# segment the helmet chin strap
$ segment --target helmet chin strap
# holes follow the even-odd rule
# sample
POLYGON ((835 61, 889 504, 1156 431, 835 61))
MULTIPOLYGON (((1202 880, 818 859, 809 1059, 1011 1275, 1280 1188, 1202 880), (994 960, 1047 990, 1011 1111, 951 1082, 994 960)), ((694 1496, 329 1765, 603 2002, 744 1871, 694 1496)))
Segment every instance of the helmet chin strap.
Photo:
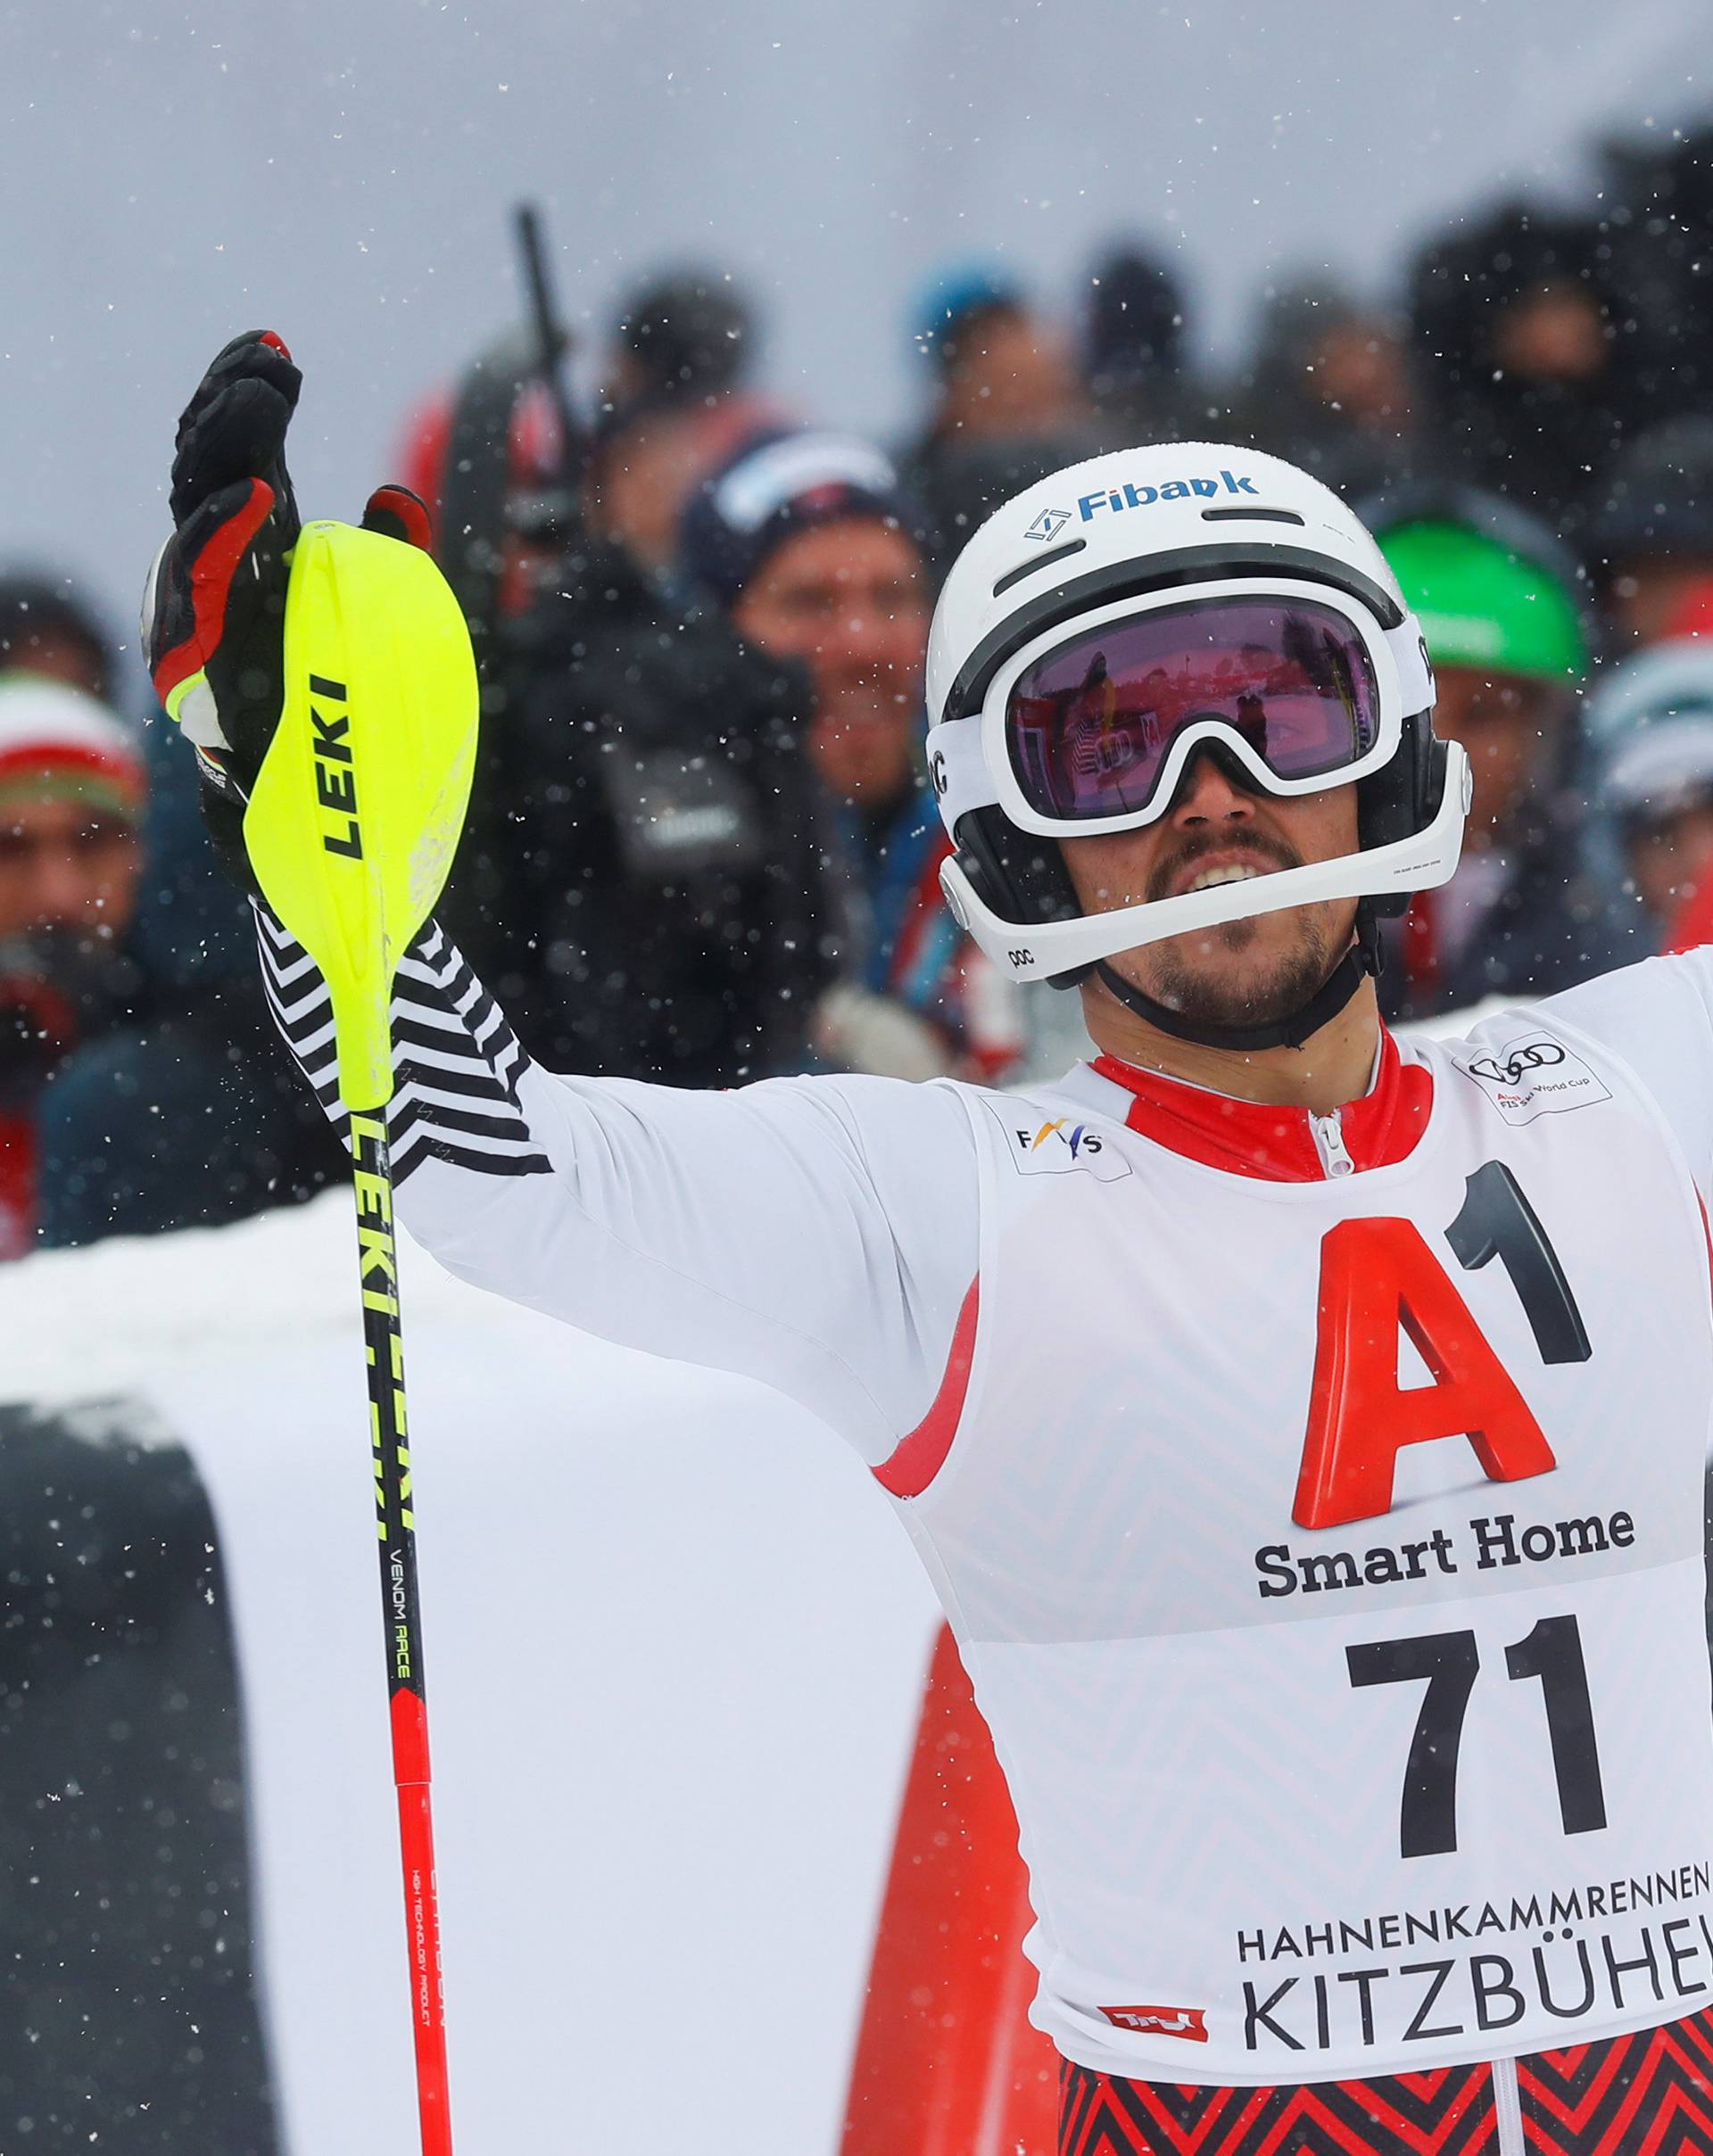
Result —
POLYGON ((1287 1046, 1299 1049, 1347 1005, 1367 978, 1379 976, 1382 962, 1377 920, 1365 902, 1358 907, 1355 939, 1319 989, 1298 1010, 1282 1020, 1255 1026, 1197 1024, 1146 995, 1103 959, 1092 969, 1111 995, 1144 1021, 1175 1038, 1218 1049, 1241 1051, 1287 1046))

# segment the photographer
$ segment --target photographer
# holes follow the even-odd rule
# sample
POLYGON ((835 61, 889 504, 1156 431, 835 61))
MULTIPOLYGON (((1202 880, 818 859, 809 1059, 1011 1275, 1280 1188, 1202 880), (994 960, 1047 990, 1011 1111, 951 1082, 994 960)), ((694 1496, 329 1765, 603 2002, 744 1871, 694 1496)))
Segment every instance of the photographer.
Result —
POLYGON ((498 841, 500 973, 513 986, 520 1033, 534 1052, 566 1070, 708 1087, 802 1067, 810 1011, 832 971, 826 880, 800 723, 808 694, 799 676, 745 648, 717 618, 690 618, 617 549, 583 538, 508 635, 501 665, 505 703, 492 732, 490 775, 507 821, 498 841))
MULTIPOLYGON (((528 1048, 567 1070, 712 1086, 800 1068, 809 1056, 809 1014, 832 974, 831 926, 812 774, 801 739, 810 689, 800 673, 745 648, 721 617, 696 613, 602 523, 619 436, 598 436, 581 469, 575 419, 555 393, 542 400, 547 362, 512 339, 471 373, 449 430, 444 475, 422 475, 444 501, 440 559, 478 635, 485 720, 476 795, 445 910, 465 947, 502 990, 528 1048), (520 458, 518 415, 534 400, 556 406, 551 453, 520 458)), ((542 324, 541 347, 557 351, 558 332, 542 324)))

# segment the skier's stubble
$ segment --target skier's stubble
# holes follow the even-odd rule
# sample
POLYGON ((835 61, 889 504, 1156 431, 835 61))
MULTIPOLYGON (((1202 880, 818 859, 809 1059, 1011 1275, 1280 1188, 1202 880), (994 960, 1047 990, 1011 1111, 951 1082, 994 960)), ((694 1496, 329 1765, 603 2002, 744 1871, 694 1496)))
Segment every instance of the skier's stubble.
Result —
MULTIPOLYGON (((1181 895, 1210 868, 1245 868, 1261 875, 1346 854, 1357 848, 1356 795, 1352 784, 1289 799, 1252 793, 1236 782, 1220 761, 1204 752, 1195 757, 1165 817, 1141 830, 1064 840, 1062 853, 1084 911, 1103 912, 1181 895)), ((1110 962, 1120 974, 1156 1001, 1200 1026, 1254 1026, 1274 1022, 1301 1009, 1325 981, 1354 933, 1355 901, 1336 899, 1254 916, 1124 952, 1110 962)))

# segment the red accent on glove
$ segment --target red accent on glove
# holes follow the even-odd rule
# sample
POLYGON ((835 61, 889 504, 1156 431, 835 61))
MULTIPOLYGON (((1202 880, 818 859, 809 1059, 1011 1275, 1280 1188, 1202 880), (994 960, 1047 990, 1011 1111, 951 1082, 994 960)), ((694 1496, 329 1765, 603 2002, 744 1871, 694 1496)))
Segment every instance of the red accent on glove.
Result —
POLYGON ((170 692, 204 666, 221 641, 229 591, 244 557, 275 506, 274 490, 259 479, 252 479, 244 506, 224 520, 187 566, 193 597, 194 625, 190 635, 162 656, 153 671, 153 686, 163 707, 170 692))

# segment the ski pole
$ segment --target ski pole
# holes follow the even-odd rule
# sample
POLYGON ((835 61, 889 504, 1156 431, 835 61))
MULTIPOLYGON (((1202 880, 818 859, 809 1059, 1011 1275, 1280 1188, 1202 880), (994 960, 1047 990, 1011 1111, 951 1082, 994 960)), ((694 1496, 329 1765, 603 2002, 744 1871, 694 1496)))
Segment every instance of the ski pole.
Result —
POLYGON ((390 1009, 395 968, 438 899, 462 825, 475 759, 477 686, 468 632, 454 597, 427 555, 396 540, 340 524, 306 525, 294 551, 285 614, 285 708, 245 813, 245 842, 263 896, 321 970, 334 1006, 341 1097, 350 1115, 368 1395, 387 1656, 391 1739, 402 1863, 420 2143, 424 2156, 451 2156, 448 2070, 430 1789, 430 1760, 386 1104, 393 1091, 390 1009))
POLYGON ((425 2156, 451 2156, 451 2143, 438 1900, 432 1822, 430 1760, 394 1231, 392 1169, 384 1115, 352 1112, 351 1124, 365 1348, 387 1657, 392 1755, 399 1817, 421 2144, 425 2156))

